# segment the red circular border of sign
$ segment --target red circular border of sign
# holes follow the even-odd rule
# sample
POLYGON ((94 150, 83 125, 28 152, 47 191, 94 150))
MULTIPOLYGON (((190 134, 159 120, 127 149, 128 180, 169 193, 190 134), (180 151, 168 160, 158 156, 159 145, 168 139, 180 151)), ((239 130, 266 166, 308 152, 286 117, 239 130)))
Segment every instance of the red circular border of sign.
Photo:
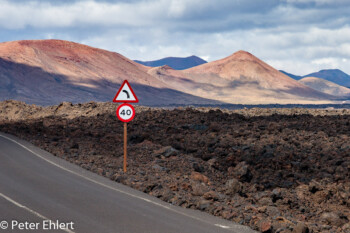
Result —
POLYGON ((132 120, 134 119, 135 115, 135 111, 134 107, 130 104, 125 103, 123 104, 122 104, 117 108, 116 113, 117 116, 120 121, 128 123, 127 122, 133 121, 132 120), (126 120, 121 118, 119 115, 119 109, 124 106, 129 106, 133 111, 133 113, 130 119, 126 120))

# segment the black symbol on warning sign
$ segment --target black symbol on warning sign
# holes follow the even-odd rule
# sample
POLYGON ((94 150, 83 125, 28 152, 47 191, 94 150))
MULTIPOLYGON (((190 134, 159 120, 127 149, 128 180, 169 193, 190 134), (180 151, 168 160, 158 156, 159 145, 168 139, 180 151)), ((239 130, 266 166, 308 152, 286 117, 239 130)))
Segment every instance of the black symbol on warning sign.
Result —
POLYGON ((128 92, 129 91, 123 90, 124 93, 126 93, 128 100, 130 97, 130 96, 128 92))

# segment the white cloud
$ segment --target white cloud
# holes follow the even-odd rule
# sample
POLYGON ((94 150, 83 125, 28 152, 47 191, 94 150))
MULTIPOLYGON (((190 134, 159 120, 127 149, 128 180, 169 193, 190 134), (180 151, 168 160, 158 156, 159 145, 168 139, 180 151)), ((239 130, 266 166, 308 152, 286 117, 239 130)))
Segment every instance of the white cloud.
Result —
POLYGON ((341 4, 348 3, 348 0, 284 0, 285 2, 290 3, 303 3, 301 4, 313 3, 318 5, 331 4, 341 4))
MULTIPOLYGON (((0 0, 0 30, 19 32, 26 32, 27 37, 31 33, 36 37, 67 39, 118 52, 132 59, 147 60, 153 60, 168 56, 185 56, 196 55, 210 61, 222 58, 242 49, 249 51, 277 68, 296 74, 305 74, 325 68, 339 68, 350 74, 350 20, 348 0, 285 0, 281 1, 269 0, 260 1, 252 0, 220 0, 220 2, 209 0, 151 0, 117 1, 96 1, 90 0, 66 2, 61 4, 53 1, 0 0)), ((15 39, 21 39, 20 35, 15 39)))
POLYGON ((169 15, 170 16, 175 17, 179 17, 183 15, 185 10, 185 2, 184 2, 181 0, 172 0, 170 4, 169 15))
POLYGON ((247 50, 276 68, 285 70, 289 72, 301 75, 328 68, 339 68, 350 74, 350 55, 349 51, 350 45, 350 27, 345 27, 335 30, 311 28, 292 33, 287 30, 264 29, 244 30, 222 33, 209 34, 197 33, 190 34, 180 33, 170 34, 160 30, 149 31, 143 30, 123 36, 112 37, 113 31, 108 35, 102 35, 83 42, 119 52, 133 59, 148 60, 153 60, 169 56, 188 56, 194 54, 206 59, 215 60, 228 56, 238 50, 247 50), (129 44, 133 37, 138 37, 143 35, 142 43, 139 41, 129 44))
POLYGON ((88 1, 84 1, 74 2, 68 5, 53 5, 49 3, 31 2, 27 4, 19 3, 14 3, 4 0, 0 0, 0 27, 11 29, 20 29, 29 26, 35 28, 71 27, 90 26, 118 26, 122 25, 131 26, 138 26, 151 25, 155 16, 161 16, 165 14, 164 9, 167 9, 164 1, 140 2, 134 4, 130 3, 115 3, 88 1))
POLYGON ((324 66, 325 65, 332 68, 337 68, 339 65, 339 60, 335 58, 329 57, 330 58, 325 58, 312 60, 312 64, 320 65, 324 66))

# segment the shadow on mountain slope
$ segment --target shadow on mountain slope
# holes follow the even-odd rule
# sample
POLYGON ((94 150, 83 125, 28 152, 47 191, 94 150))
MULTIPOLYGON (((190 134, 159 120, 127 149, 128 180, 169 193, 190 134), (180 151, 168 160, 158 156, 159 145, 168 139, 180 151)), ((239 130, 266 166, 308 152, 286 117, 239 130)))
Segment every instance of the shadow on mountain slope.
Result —
MULTIPOLYGON (((30 104, 49 105, 57 104, 64 101, 76 103, 80 102, 97 101, 111 101, 115 95, 121 84, 112 82, 102 77, 98 80, 85 77, 81 77, 81 82, 77 83, 73 83, 68 76, 47 72, 40 68, 17 63, 0 58, 0 100, 13 99, 23 101, 30 104)), ((223 102, 203 98, 184 93, 176 90, 165 88, 156 88, 151 86, 143 85, 135 83, 131 83, 134 90, 140 100, 140 104, 149 106, 181 104, 222 104, 223 102)))

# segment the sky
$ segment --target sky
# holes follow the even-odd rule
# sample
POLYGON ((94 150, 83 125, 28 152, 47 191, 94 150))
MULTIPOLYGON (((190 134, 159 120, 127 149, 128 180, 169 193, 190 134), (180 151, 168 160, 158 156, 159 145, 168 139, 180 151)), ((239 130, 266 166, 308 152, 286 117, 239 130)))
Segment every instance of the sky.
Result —
POLYGON ((0 0, 0 42, 29 39, 60 39, 72 41, 120 53, 128 58, 146 61, 172 56, 181 57, 196 55, 208 61, 213 61, 226 57, 239 50, 244 50, 250 52, 274 67, 298 75, 305 75, 323 69, 340 69, 350 75, 350 0, 344 0, 159 0, 106 0, 102 1, 92 0, 0 0))

